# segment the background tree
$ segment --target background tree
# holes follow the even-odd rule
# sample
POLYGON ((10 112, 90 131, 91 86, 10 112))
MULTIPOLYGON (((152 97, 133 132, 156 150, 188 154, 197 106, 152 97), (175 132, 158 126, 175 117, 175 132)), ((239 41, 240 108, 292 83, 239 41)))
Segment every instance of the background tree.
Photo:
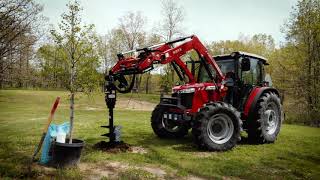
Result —
POLYGON ((80 13, 81 9, 80 5, 77 1, 67 3, 68 12, 62 14, 62 20, 59 26, 60 32, 52 29, 51 33, 53 38, 57 44, 62 50, 65 55, 65 59, 67 67, 68 67, 69 81, 67 88, 70 92, 70 137, 69 143, 72 143, 72 139, 74 116, 74 108, 75 92, 80 91, 91 92, 94 87, 98 85, 98 80, 99 76, 97 72, 97 69, 99 65, 97 48, 95 43, 97 40, 96 36, 93 30, 94 26, 92 25, 86 26, 82 26, 80 13))
POLYGON ((284 26, 283 30, 286 35, 287 41, 285 45, 277 52, 280 58, 276 63, 276 64, 273 68, 274 76, 283 75, 280 80, 281 84, 285 86, 294 98, 296 103, 299 108, 299 115, 296 119, 302 119, 305 123, 319 126, 320 122, 320 95, 319 91, 320 85, 320 1, 316 0, 303 0, 298 2, 297 6, 293 10, 290 18, 284 26))
MULTIPOLYGON (((146 22, 146 17, 142 16, 141 12, 127 12, 126 14, 119 18, 119 25, 108 33, 106 42, 108 47, 106 53, 109 54, 109 61, 113 61, 119 59, 115 56, 120 52, 131 50, 140 47, 146 46, 146 32, 144 31, 146 22)), ((137 74, 133 90, 138 93, 141 84, 142 76, 137 74)))
MULTIPOLYGON (((145 86, 145 93, 148 94, 149 94, 150 90, 150 88, 152 85, 151 81, 152 77, 151 71, 150 71, 144 75, 145 83, 143 83, 145 86)), ((147 46, 156 45, 154 44, 159 44, 161 41, 161 37, 155 34, 152 34, 147 37, 147 46)), ((159 67, 154 67, 157 68, 159 67)))
POLYGON ((9 85, 13 86, 22 87, 27 80, 29 73, 31 67, 30 62, 33 56, 33 46, 38 38, 38 33, 39 27, 41 20, 41 16, 38 15, 42 10, 42 6, 36 3, 32 0, 4 0, 0 2, 0 88, 3 88, 4 83, 12 83, 9 85))
POLYGON ((68 81, 69 77, 68 71, 69 73, 67 62, 66 64, 67 55, 63 49, 63 48, 53 44, 45 44, 39 48, 37 54, 40 70, 41 77, 44 79, 42 86, 48 88, 64 88, 68 87, 69 79, 68 81))
POLYGON ((209 49, 210 54, 214 55, 223 54, 229 54, 235 51, 243 51, 257 54, 268 58, 273 52, 275 49, 275 45, 274 40, 271 35, 261 34, 256 34, 251 37, 249 36, 240 35, 238 39, 239 40, 227 40, 223 41, 213 42, 207 45, 208 51, 209 49))
MULTIPOLYGON (((184 20, 185 16, 183 7, 179 5, 176 1, 172 0, 163 0, 161 1, 162 7, 161 13, 162 15, 162 19, 160 22, 160 27, 157 27, 158 30, 156 31, 159 36, 165 41, 169 41, 180 36, 183 36, 183 29, 182 24, 184 20)), ((165 76, 162 76, 162 81, 163 83, 161 85, 165 90, 166 88, 165 92, 167 92, 167 89, 170 89, 170 84, 171 86, 175 84, 175 72, 173 68, 169 65, 165 67, 164 66, 164 70, 165 76)))
POLYGON ((156 28, 160 30, 158 30, 157 34, 163 38, 163 40, 168 41, 183 35, 182 24, 184 20, 185 16, 183 7, 178 5, 176 1, 172 0, 163 0, 161 1, 162 7, 161 13, 162 15, 162 19, 160 22, 160 28, 156 28))
POLYGON ((121 34, 123 40, 123 44, 127 46, 127 50, 131 50, 139 46, 142 46, 145 42, 144 43, 146 32, 144 31, 146 20, 146 18, 142 16, 141 12, 127 12, 125 15, 119 18, 119 27, 118 27, 121 31, 120 36, 121 34))
POLYGON ((101 38, 100 52, 102 53, 102 57, 104 58, 105 62, 105 69, 107 69, 117 61, 117 55, 120 51, 121 52, 128 50, 128 46, 125 41, 124 38, 123 32, 122 30, 118 28, 113 28, 108 34, 101 38))

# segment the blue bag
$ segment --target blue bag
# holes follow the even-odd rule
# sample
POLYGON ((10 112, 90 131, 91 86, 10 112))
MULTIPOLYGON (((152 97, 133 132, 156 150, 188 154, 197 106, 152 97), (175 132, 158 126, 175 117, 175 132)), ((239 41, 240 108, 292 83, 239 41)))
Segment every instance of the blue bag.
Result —
POLYGON ((64 134, 69 134, 70 127, 70 123, 69 122, 65 122, 65 123, 58 125, 52 124, 51 123, 49 127, 46 135, 42 146, 42 150, 40 159, 40 163, 43 164, 47 164, 52 160, 52 156, 49 153, 51 146, 52 143, 55 138, 56 138, 58 129, 59 129, 60 132, 61 130, 66 133, 64 134))

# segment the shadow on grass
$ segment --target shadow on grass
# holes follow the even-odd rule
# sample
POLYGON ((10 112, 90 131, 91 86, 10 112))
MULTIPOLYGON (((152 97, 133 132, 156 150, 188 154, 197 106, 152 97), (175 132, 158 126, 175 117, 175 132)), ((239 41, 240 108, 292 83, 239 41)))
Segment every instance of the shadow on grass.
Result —
MULTIPOLYGON (((167 148, 165 147, 170 147, 175 150, 185 152, 209 152, 206 150, 198 148, 196 144, 194 142, 193 136, 189 134, 189 135, 183 138, 171 139, 164 139, 160 138, 153 134, 150 134, 148 137, 138 140, 138 144, 141 145, 145 146, 162 147, 167 148)), ((238 142, 237 146, 246 145, 258 146, 262 144, 252 144, 246 136, 242 136, 240 141, 238 142)))
MULTIPOLYGON (((193 137, 190 132, 187 136, 186 136, 182 138, 173 138, 169 139, 161 138, 152 133, 142 132, 134 132, 122 138, 124 139, 122 140, 126 141, 126 139, 134 139, 135 143, 132 145, 141 146, 148 148, 152 147, 157 148, 161 147, 166 148, 171 148, 178 151, 187 152, 205 152, 207 151, 203 149, 199 149, 195 143, 193 137)), ((96 138, 90 137, 91 138, 86 138, 85 141, 87 145, 85 148, 90 151, 94 150, 93 147, 94 144, 102 140, 108 141, 108 138, 104 137, 97 136, 96 138)), ((251 144, 246 136, 242 136, 240 141, 238 142, 237 146, 246 145, 260 146, 258 145, 260 144, 251 144)))
POLYGON ((0 160, 0 177, 6 177, 23 179, 28 178, 33 178, 38 177, 39 173, 31 168, 30 171, 28 168, 32 165, 31 158, 32 154, 28 155, 27 154, 17 150, 19 145, 15 144, 15 142, 4 141, 0 141, 0 145, 2 149, 0 155, 1 159, 0 160))

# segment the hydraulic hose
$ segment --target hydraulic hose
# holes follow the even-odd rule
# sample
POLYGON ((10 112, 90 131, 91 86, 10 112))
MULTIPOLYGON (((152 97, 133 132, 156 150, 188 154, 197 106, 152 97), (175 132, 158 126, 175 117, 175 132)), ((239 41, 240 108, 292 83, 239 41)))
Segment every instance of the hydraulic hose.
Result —
POLYGON ((119 87, 115 86, 116 90, 121 93, 127 93, 131 92, 131 91, 133 88, 135 80, 135 75, 134 73, 131 81, 128 87, 128 83, 127 81, 123 75, 119 75, 121 76, 117 77, 117 80, 121 83, 118 85, 123 85, 125 89, 123 90, 122 91, 122 87, 119 87))

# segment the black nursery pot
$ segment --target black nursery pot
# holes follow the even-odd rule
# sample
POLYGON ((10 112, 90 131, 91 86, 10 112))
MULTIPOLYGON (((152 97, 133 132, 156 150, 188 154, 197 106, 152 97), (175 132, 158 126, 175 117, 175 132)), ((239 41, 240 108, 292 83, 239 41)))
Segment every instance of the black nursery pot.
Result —
POLYGON ((62 143, 56 142, 53 143, 53 155, 52 153, 53 161, 54 165, 59 168, 74 166, 76 166, 80 161, 81 153, 84 146, 84 141, 76 139, 74 139, 72 140, 72 144, 69 144, 69 139, 66 139, 66 143, 62 143))

